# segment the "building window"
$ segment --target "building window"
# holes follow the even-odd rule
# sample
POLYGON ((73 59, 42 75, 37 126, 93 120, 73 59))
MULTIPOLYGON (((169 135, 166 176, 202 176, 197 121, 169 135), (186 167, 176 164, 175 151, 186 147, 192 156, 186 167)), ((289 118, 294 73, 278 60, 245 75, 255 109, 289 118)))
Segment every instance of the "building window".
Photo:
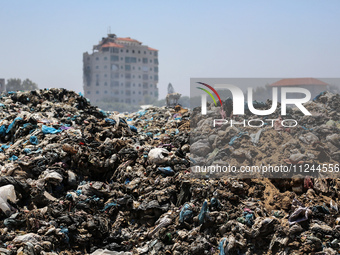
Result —
POLYGON ((104 77, 107 77, 107 74, 104 74, 104 77))
POLYGON ((125 93, 125 95, 130 96, 131 95, 131 91, 130 90, 126 90, 125 93))
POLYGON ((121 91, 121 94, 124 94, 124 91, 121 91))
POLYGON ((99 59, 97 56, 96 58, 97 62, 99 59))
POLYGON ((114 93, 117 95, 119 95, 119 91, 117 89, 114 93))
POLYGON ((138 61, 139 62, 142 60, 139 58, 138 61))
POLYGON ((135 87, 135 83, 133 83, 133 87, 135 87))
POLYGON ((97 80, 96 85, 97 86, 99 86, 99 82, 97 80))
POLYGON ((99 94, 99 91, 96 91, 96 94, 99 94))
POLYGON ((126 73, 125 76, 126 79, 131 79, 131 74, 130 73, 126 73))
POLYGON ((96 69, 99 69, 99 66, 96 66, 96 69))
POLYGON ((111 83, 111 87, 119 87, 119 82, 117 81, 112 81, 111 83))
POLYGON ((131 82, 127 82, 125 84, 126 86, 124 87, 129 88, 131 87, 131 82))
POLYGON ((148 88, 148 84, 147 83, 143 83, 143 87, 144 89, 148 88))
POLYGON ((121 86, 125 85, 123 84, 125 83, 121 83, 121 86))
POLYGON ((158 57, 156 56, 158 56, 158 52, 156 51, 154 51, 154 56, 158 57))
POLYGON ((132 94, 135 94, 135 91, 133 91, 132 94))
POLYGON ((104 94, 108 94, 108 90, 107 92, 105 89, 104 94))
POLYGON ((126 53, 130 52, 128 51, 130 50, 126 50, 126 53))
POLYGON ((133 98, 132 102, 135 103, 135 100, 133 98))
POLYGON ((152 60, 150 58, 150 63, 152 63, 152 60))
POLYGON ((91 91, 87 91, 87 94, 91 94, 91 91))
POLYGON ((87 57, 88 62, 90 59, 90 57, 87 57))
POLYGON ((107 60, 107 57, 104 57, 104 60, 107 60))
POLYGON ((121 60, 123 60, 123 57, 121 57, 121 60))
POLYGON ((146 72, 148 71, 148 67, 147 66, 143 66, 142 69, 145 73, 146 72))
POLYGON ((119 73, 111 73, 111 77, 112 79, 115 78, 119 78, 119 73))
POLYGON ((154 75, 154 80, 157 81, 158 81, 158 75, 154 75))
POLYGON ((141 87, 141 84, 139 82, 138 86, 141 87))
POLYGON ((146 64, 148 63, 148 59, 147 58, 143 58, 143 63, 147 63, 146 64))
POLYGON ((133 65, 132 70, 135 70, 135 67, 133 65))
POLYGON ((158 59, 156 57, 154 60, 154 64, 158 64, 158 59))
POLYGON ((143 74, 143 80, 148 80, 148 75, 147 74, 143 74))
POLYGON ((139 68, 138 66, 138 70, 141 70, 140 66, 139 68))
POLYGON ((105 81, 104 86, 107 86, 107 82, 106 83, 105 81))
POLYGON ((99 74, 96 74, 96 78, 98 79, 99 78, 99 74))
POLYGON ((119 49, 117 48, 111 48, 111 52, 114 53, 119 53, 119 49))
POLYGON ((150 77, 151 81, 153 78, 151 75, 150 77))
POLYGON ((141 91, 139 91, 139 95, 141 95, 141 91))
POLYGON ((154 67, 154 72, 158 72, 158 67, 154 67))
POLYGON ((139 49, 138 54, 140 54, 140 50, 139 49))
POLYGON ((125 65, 125 70, 127 71, 131 71, 131 65, 125 65))
POLYGON ((143 91, 143 95, 147 95, 147 91, 143 91))
POLYGON ((134 49, 133 51, 132 49, 132 53, 135 53, 134 49))
POLYGON ((111 55, 111 61, 119 61, 119 57, 116 55, 111 55))
POLYGON ((107 69, 107 65, 106 66, 105 64, 104 69, 107 69))
POLYGON ((117 71, 118 69, 118 65, 113 64, 112 66, 111 64, 111 70, 113 71, 117 71))
POLYGON ((153 84, 148 85, 151 87, 153 87, 153 84))
POLYGON ((146 54, 146 51, 144 51, 144 54, 146 54))
POLYGON ((123 49, 121 49, 121 52, 123 52, 123 49))
POLYGON ((154 94, 152 93, 154 92, 150 92, 150 95, 154 94))
POLYGON ((152 55, 152 52, 150 50, 150 55, 152 55))
POLYGON ((135 78, 135 75, 132 75, 132 78, 135 78))

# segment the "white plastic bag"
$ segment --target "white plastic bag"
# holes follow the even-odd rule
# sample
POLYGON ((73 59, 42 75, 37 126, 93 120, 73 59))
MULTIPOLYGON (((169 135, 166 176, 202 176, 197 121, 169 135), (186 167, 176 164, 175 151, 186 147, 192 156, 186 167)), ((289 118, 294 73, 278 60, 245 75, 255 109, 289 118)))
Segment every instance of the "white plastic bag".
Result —
POLYGON ((166 157, 169 153, 170 152, 163 148, 155 148, 151 150, 150 151, 148 155, 148 159, 150 163, 155 164, 161 164, 165 162, 166 160, 166 159, 164 155, 165 153, 166 157))
POLYGON ((0 187, 0 209, 8 216, 10 216, 14 210, 10 204, 8 204, 7 200, 9 200, 14 203, 16 203, 17 200, 14 187, 12 184, 8 184, 10 185, 7 185, 0 187))

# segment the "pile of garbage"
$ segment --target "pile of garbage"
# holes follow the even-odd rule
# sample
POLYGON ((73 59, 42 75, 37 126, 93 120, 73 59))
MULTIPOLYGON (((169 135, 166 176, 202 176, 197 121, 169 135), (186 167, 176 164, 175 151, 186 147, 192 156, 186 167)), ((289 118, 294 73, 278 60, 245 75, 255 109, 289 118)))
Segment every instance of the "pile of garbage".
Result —
MULTIPOLYGON (((225 102, 223 112, 229 117, 222 121, 219 108, 211 104, 206 115, 201 115, 201 108, 195 108, 191 117, 191 156, 195 161, 195 165, 224 165, 228 164, 237 167, 250 166, 300 165, 304 167, 289 167, 294 170, 286 174, 288 178, 297 173, 307 173, 317 178, 320 172, 327 177, 337 177, 340 171, 339 163, 340 159, 340 96, 327 92, 323 92, 311 101, 303 105, 312 115, 304 115, 299 108, 289 108, 287 115, 281 117, 281 104, 272 115, 260 116, 252 114, 249 110, 243 115, 232 115, 232 104, 225 102), (325 169, 329 166, 333 166, 333 172, 325 169)), ((261 110, 271 108, 272 101, 253 103, 261 110)), ((270 177, 283 177, 281 173, 270 177)))
MULTIPOLYGON (((190 169, 194 162, 190 150, 190 118, 196 119, 195 114, 178 106, 174 108, 153 107, 130 114, 108 113, 93 106, 81 95, 62 89, 50 89, 27 92, 12 92, 2 95, 0 101, 0 172, 0 254, 162 254, 336 254, 340 249, 340 216, 338 211, 340 179, 306 177, 281 179, 251 178, 243 179, 225 176, 218 178, 196 178, 190 169)), ((319 145, 330 150, 326 154, 334 161, 338 162, 339 144, 330 139, 329 135, 338 135, 339 106, 332 97, 328 102, 322 96, 311 104, 322 116, 313 120, 301 116, 301 122, 307 130, 289 134, 294 139, 301 134, 308 142, 312 133, 320 140, 319 145), (317 132, 321 127, 329 133, 317 132), (332 152, 327 142, 335 146, 332 152)), ((244 136, 240 136, 230 145, 230 150, 248 146, 244 136)), ((286 131, 273 129, 262 133, 280 132, 284 137, 286 131)), ((301 149, 297 144, 291 143, 288 150, 301 149)), ((216 160, 216 154, 206 154, 204 158, 216 160)), ((257 146, 265 143, 261 134, 257 146)), ((232 134, 225 133, 226 140, 232 134)), ((297 138, 299 144, 304 141, 297 138)))

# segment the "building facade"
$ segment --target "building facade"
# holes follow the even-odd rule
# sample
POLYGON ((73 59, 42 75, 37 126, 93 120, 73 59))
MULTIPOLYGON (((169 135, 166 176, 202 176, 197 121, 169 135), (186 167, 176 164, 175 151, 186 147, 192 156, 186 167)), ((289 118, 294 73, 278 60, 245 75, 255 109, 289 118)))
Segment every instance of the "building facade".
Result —
POLYGON ((5 83, 5 79, 0 78, 0 92, 2 92, 6 90, 5 83))
MULTIPOLYGON (((310 91, 311 95, 312 99, 313 98, 322 92, 328 90, 328 84, 318 79, 312 78, 285 78, 287 79, 282 79, 270 85, 270 87, 299 87, 304 88, 310 91)), ((297 93, 288 93, 286 98, 303 98, 304 96, 303 94, 297 93)), ((279 89, 278 94, 279 101, 281 101, 281 89, 280 91, 279 89)))
POLYGON ((83 80, 84 96, 92 102, 98 102, 103 100, 109 102, 133 104, 142 104, 149 103, 150 99, 158 99, 158 50, 149 47, 134 39, 128 38, 120 38, 113 34, 108 34, 108 36, 102 39, 98 45, 94 45, 92 55, 87 52, 83 54, 83 80))

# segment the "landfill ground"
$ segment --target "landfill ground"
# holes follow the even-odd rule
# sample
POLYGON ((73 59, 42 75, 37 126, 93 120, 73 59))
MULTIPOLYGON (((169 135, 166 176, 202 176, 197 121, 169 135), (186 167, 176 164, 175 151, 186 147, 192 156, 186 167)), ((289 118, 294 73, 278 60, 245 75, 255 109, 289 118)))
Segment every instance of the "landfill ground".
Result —
POLYGON ((313 116, 304 116, 293 111, 292 116, 299 119, 299 127, 288 129, 279 126, 266 127, 258 137, 252 130, 226 127, 214 130, 200 126, 199 110, 189 111, 178 106, 173 108, 154 107, 131 114, 107 113, 93 106, 82 96, 74 92, 62 89, 51 89, 26 92, 13 92, 1 95, 0 104, 0 168, 0 254, 94 254, 175 254, 220 254, 340 254, 339 180, 335 171, 328 177, 318 171, 310 175, 301 175, 275 179, 201 175, 193 174, 192 169, 194 154, 201 163, 227 162, 234 165, 268 163, 277 163, 290 165, 313 164, 340 164, 340 95, 325 93, 306 105, 307 109, 313 112, 313 116), (190 130, 190 120, 199 125, 194 129, 190 130), (198 140, 189 141, 193 133, 198 140))

